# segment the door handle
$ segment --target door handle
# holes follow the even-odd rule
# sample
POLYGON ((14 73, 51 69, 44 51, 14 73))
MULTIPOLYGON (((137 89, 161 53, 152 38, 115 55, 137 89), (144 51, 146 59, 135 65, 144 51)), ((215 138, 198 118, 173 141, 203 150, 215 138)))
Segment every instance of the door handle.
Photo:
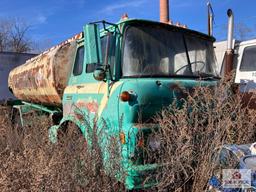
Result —
POLYGON ((76 86, 78 89, 84 88, 84 86, 80 85, 76 86))

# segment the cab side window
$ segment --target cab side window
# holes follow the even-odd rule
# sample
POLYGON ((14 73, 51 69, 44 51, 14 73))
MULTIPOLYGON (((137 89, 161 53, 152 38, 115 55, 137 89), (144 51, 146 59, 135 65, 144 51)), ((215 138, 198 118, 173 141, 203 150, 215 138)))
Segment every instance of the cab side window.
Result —
POLYGON ((244 49, 244 54, 243 52, 242 59, 240 69, 240 71, 256 71, 256 46, 249 46, 244 49))
POLYGON ((84 56, 84 46, 82 46, 78 48, 77 52, 74 66, 73 71, 73 75, 76 76, 80 75, 81 74, 83 70, 84 56))

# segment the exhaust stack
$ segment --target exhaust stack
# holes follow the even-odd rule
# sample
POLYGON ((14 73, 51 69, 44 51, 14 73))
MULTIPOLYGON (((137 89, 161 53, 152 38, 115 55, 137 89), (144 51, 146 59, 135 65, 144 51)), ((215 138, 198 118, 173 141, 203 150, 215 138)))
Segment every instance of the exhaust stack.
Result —
POLYGON ((208 11, 207 9, 208 13, 208 34, 209 36, 213 36, 213 10, 210 2, 207 3, 207 7, 208 11))
POLYGON ((169 0, 160 0, 160 22, 167 23, 169 23, 169 0))
POLYGON ((233 45, 233 41, 234 25, 234 17, 233 13, 231 9, 228 9, 227 13, 228 17, 228 26, 227 43, 226 57, 225 64, 225 75, 229 75, 233 69, 233 60, 234 54, 233 45))
POLYGON ((232 50, 233 39, 234 23, 234 17, 233 13, 231 9, 228 9, 227 13, 228 17, 228 28, 227 43, 227 50, 232 50))

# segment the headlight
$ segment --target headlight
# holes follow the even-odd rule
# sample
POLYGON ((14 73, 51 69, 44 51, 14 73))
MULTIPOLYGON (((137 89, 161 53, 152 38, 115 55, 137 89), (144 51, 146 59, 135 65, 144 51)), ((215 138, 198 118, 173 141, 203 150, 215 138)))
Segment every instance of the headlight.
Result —
POLYGON ((160 137, 159 139, 156 135, 152 134, 154 135, 150 135, 148 138, 148 146, 151 151, 156 151, 160 150, 161 146, 161 144, 160 137))

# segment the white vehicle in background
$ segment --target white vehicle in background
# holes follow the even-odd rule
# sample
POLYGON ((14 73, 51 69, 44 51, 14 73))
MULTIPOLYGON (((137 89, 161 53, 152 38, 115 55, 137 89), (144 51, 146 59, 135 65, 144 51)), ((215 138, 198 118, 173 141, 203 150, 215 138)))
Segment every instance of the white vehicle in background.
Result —
POLYGON ((228 37, 226 41, 217 42, 214 44, 215 48, 215 52, 217 60, 218 65, 217 67, 218 73, 222 78, 226 75, 230 75, 232 71, 235 72, 235 78, 234 83, 237 84, 241 93, 245 93, 243 99, 247 104, 248 100, 250 103, 250 107, 256 108, 256 102, 251 99, 252 92, 256 92, 256 39, 248 40, 244 41, 240 41, 233 39, 233 34, 234 26, 233 28, 234 19, 232 11, 228 9, 228 18, 229 16, 228 25, 228 37))
MULTIPOLYGON (((233 40, 232 47, 233 51, 234 49, 233 64, 233 69, 235 69, 235 83, 242 83, 240 82, 246 80, 255 81, 256 83, 256 39, 244 41, 233 40)), ((214 44, 217 61, 218 64, 217 69, 220 76, 224 76, 225 52, 227 45, 227 41, 220 41, 222 42, 217 42, 214 44)))

